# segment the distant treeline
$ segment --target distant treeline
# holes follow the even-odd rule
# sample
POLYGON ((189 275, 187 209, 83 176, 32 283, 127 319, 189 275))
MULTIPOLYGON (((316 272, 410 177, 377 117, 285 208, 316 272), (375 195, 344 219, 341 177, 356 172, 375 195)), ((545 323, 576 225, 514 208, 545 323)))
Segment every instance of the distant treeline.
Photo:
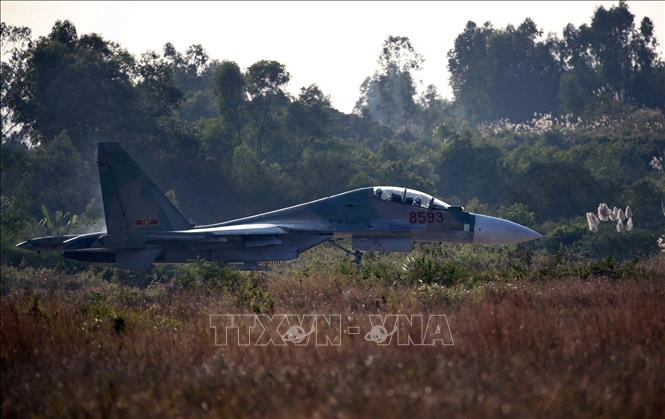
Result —
POLYGON ((94 152, 98 141, 120 141, 173 200, 194 222, 205 223, 245 215, 372 184, 398 184, 437 194, 445 200, 496 213, 507 213, 530 224, 559 223, 593 210, 599 203, 634 206, 636 228, 662 228, 661 201, 665 187, 662 173, 648 164, 665 153, 665 66, 657 48, 652 22, 646 17, 638 26, 625 2, 608 9, 598 8, 587 25, 565 27, 563 39, 544 37, 532 20, 502 29, 469 22, 448 54, 454 100, 443 100, 432 85, 418 91, 415 78, 424 61, 407 37, 390 36, 380 50, 377 71, 362 83, 355 111, 348 115, 333 108, 328 96, 315 85, 302 88, 296 97, 285 92, 291 76, 283 64, 263 59, 243 70, 235 62, 210 59, 202 45, 193 45, 183 52, 166 43, 162 51, 133 56, 116 43, 94 34, 80 35, 70 21, 57 21, 48 35, 32 40, 29 29, 2 24, 2 211, 3 237, 24 234, 42 220, 42 230, 53 224, 88 225, 103 217, 94 152))

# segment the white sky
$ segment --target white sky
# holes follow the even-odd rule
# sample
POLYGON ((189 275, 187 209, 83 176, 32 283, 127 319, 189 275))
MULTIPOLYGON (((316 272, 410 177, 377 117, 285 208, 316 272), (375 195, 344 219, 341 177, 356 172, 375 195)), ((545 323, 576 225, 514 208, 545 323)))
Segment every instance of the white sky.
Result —
MULTIPOLYGON (((191 44, 201 43, 212 58, 234 60, 244 68, 261 59, 274 59, 285 64, 292 77, 288 90, 296 94, 302 86, 317 83, 338 109, 350 113, 358 97, 360 83, 375 71, 382 42, 390 35, 409 36, 416 50, 425 56, 424 69, 416 76, 425 84, 435 84, 444 97, 452 97, 446 66, 446 53, 453 47, 455 38, 463 29, 468 19, 480 24, 489 20, 498 28, 510 23, 517 25, 530 16, 542 31, 560 34, 567 23, 578 25, 589 22, 596 7, 603 5, 607 8, 619 3, 608 1, 569 2, 35 2, 1 1, 0 6, 1 20, 9 24, 31 27, 34 37, 47 34, 57 19, 70 19, 80 34, 95 32, 137 54, 150 49, 160 51, 166 42, 171 42, 182 52, 191 44)), ((637 27, 644 16, 649 16, 654 22, 661 53, 665 42, 665 1, 628 1, 629 7, 636 16, 637 27)))

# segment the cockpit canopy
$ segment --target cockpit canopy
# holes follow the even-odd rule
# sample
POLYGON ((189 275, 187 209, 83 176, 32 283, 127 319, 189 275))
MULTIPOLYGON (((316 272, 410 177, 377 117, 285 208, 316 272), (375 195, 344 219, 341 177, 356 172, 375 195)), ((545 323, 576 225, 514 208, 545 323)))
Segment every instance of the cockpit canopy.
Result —
POLYGON ((450 207, 450 205, 428 194, 418 191, 406 188, 387 186, 377 186, 373 188, 372 194, 375 198, 385 200, 385 201, 396 202, 412 206, 430 209, 445 209, 450 207))

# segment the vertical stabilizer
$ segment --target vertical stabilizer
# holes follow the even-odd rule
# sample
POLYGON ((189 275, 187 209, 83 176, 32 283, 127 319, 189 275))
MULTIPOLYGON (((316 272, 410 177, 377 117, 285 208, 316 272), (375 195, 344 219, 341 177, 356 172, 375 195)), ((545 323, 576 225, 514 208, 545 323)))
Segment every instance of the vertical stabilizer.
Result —
POLYGON ((118 143, 107 142, 98 144, 98 163, 107 230, 113 236, 131 236, 134 232, 189 229, 192 225, 164 195, 160 189, 150 179, 118 143))

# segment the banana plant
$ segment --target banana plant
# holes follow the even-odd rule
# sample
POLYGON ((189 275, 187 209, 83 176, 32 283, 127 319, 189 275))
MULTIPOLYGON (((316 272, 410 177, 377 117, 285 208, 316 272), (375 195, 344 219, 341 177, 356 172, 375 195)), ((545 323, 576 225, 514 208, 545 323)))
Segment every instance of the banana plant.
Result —
POLYGON ((42 205, 41 208, 43 216, 39 223, 50 235, 66 235, 75 227, 79 225, 79 216, 75 214, 70 214, 70 212, 65 212, 58 210, 50 212, 46 206, 42 205))

